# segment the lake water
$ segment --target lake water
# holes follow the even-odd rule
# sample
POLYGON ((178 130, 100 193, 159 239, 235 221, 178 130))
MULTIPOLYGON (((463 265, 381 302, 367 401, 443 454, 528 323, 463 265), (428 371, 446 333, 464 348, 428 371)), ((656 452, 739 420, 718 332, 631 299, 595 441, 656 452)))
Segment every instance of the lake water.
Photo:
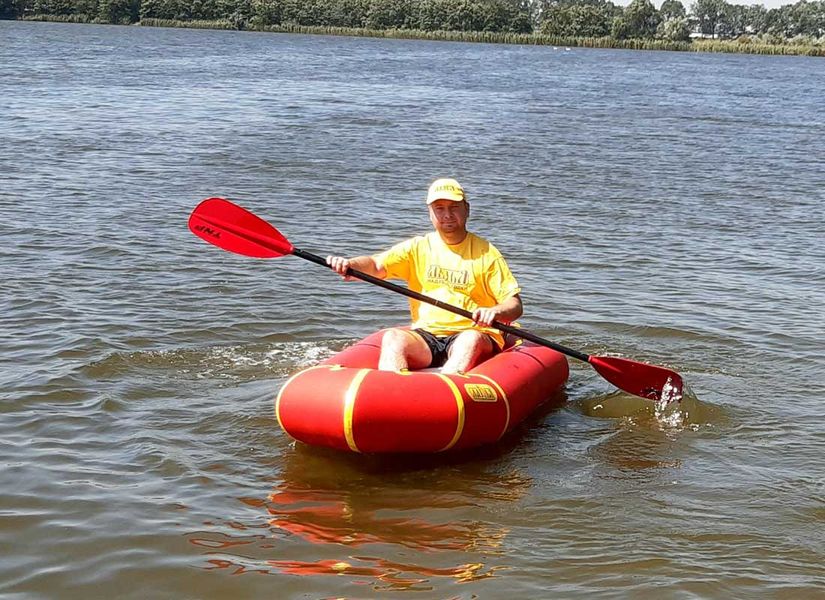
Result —
POLYGON ((814 58, 617 51, 0 21, 0 273, 2 277, 0 368, 0 596, 12 598, 541 598, 825 598, 825 431, 823 427, 825 302, 825 60, 814 58), (453 175, 466 186, 472 204, 471 227, 501 248, 523 288, 526 329, 583 352, 623 356, 673 368, 684 376, 693 393, 666 416, 614 389, 587 366, 574 362, 562 404, 542 411, 496 446, 456 456, 389 458, 337 454, 294 444, 277 426, 271 400, 287 376, 383 326, 406 322, 406 299, 366 284, 341 282, 333 273, 293 257, 261 262, 222 252, 190 235, 185 222, 195 204, 208 196, 229 196, 277 226, 297 247, 320 254, 368 253, 429 228, 423 197, 431 179, 453 175))

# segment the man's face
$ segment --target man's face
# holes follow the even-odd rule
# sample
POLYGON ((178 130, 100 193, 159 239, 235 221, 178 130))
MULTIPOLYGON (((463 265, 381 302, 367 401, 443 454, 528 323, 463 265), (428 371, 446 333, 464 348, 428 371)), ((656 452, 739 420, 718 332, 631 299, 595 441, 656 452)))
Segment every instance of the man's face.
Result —
POLYGON ((469 215, 469 204, 465 201, 436 200, 429 205, 430 220, 436 230, 440 233, 449 235, 451 234, 464 232, 469 215))

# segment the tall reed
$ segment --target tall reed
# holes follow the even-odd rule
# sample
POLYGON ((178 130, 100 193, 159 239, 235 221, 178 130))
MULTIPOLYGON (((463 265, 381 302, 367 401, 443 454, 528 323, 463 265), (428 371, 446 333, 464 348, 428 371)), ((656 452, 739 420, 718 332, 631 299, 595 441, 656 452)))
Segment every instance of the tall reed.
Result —
MULTIPOLYGON (((322 26, 307 26, 294 24, 260 25, 253 22, 233 22, 227 19, 209 20, 181 20, 146 18, 136 24, 144 26, 231 30, 239 28, 264 32, 363 37, 506 44, 514 44, 615 49, 710 52, 779 55, 825 56, 825 43, 806 43, 796 40, 792 43, 779 44, 762 42, 756 38, 740 38, 736 40, 695 40, 687 42, 641 39, 628 39, 620 40, 609 37, 561 37, 538 34, 526 34, 499 32, 430 31, 410 29, 388 29, 384 30, 322 26)), ((41 15, 28 15, 24 20, 70 22, 75 23, 97 23, 101 21, 82 15, 41 15)))

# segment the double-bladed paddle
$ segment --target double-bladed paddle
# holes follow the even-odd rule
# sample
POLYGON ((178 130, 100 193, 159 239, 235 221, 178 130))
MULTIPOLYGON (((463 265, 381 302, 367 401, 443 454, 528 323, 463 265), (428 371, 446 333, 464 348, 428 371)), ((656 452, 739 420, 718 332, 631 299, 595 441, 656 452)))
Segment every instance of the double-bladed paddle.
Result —
MULTIPOLYGON (((257 258, 273 258, 291 254, 329 268, 324 258, 294 247, 286 237, 270 224, 247 210, 223 198, 209 198, 201 202, 193 211, 189 219, 189 227, 194 234, 212 244, 230 252, 257 258)), ((681 400, 683 391, 683 379, 676 371, 623 358, 588 355, 550 341, 516 327, 496 321, 492 324, 498 330, 552 349, 569 356, 588 363, 605 379, 621 390, 640 397, 665 403, 681 400)), ((348 275, 471 319, 473 314, 468 311, 365 273, 350 269, 348 275)))

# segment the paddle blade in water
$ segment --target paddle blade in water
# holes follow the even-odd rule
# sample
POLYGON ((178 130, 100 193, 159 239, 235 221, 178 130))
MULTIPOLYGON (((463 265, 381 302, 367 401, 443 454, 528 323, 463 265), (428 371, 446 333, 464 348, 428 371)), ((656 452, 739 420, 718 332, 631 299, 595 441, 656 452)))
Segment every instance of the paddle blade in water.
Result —
POLYGON ((258 258, 272 258, 291 254, 294 249, 292 245, 280 232, 267 222, 245 209, 223 198, 210 198, 202 201, 193 211, 188 223, 190 229, 194 234, 208 242, 225 250, 247 256, 258 258))
POLYGON ((671 370, 661 367, 615 357, 604 357, 590 356, 588 361, 598 373, 608 381, 620 389, 634 395, 664 403, 681 400, 683 392, 683 380, 679 374, 671 370))

